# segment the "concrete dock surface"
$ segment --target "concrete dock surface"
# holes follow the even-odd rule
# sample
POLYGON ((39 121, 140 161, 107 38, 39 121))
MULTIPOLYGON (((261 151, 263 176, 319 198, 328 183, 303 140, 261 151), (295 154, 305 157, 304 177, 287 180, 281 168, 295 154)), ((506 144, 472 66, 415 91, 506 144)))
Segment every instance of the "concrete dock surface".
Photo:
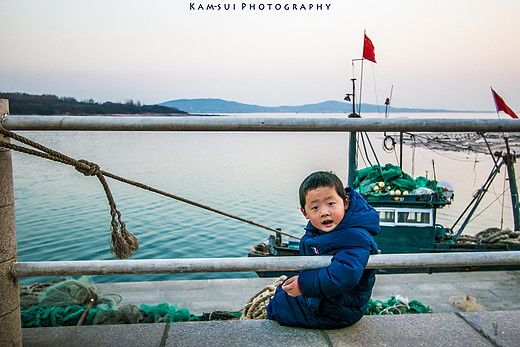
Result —
MULTIPOLYGON (((23 346, 213 346, 217 345, 228 346, 520 346, 520 271, 377 275, 372 299, 386 301, 392 296, 397 295, 422 302, 434 311, 430 314, 413 314, 374 316, 367 316, 351 327, 332 330, 319 330, 285 327, 269 320, 185 322, 166 324, 144 324, 23 329, 23 346), (460 299, 465 295, 471 295, 482 312, 464 312, 464 307, 460 308, 450 304, 450 299, 460 299)), ((187 308, 195 315, 217 311, 239 311, 252 296, 274 282, 275 278, 254 278, 250 279, 230 279, 116 283, 97 284, 101 294, 116 294, 122 297, 120 304, 143 304, 154 305, 165 302, 172 304, 177 303, 178 308, 187 308)))

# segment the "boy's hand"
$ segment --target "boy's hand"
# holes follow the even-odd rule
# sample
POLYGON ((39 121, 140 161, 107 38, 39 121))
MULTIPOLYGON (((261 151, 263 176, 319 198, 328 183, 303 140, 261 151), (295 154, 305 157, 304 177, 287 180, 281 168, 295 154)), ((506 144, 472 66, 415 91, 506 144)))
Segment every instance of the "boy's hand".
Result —
POLYGON ((298 297, 296 296, 302 295, 302 293, 299 288, 298 281, 298 276, 293 276, 286 280, 282 286, 282 289, 289 295, 293 297, 298 297))

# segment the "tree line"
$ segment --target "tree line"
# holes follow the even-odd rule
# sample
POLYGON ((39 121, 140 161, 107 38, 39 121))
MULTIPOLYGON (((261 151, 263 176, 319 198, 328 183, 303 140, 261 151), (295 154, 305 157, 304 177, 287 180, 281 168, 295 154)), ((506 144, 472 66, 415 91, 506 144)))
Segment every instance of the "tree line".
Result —
POLYGON ((85 115, 108 114, 188 114, 176 108, 156 105, 143 105, 138 101, 129 100, 124 103, 117 103, 111 102, 97 103, 92 99, 82 101, 78 101, 74 98, 70 97, 60 97, 53 95, 32 95, 24 93, 0 93, 0 98, 9 99, 9 106, 10 114, 15 115, 85 115))

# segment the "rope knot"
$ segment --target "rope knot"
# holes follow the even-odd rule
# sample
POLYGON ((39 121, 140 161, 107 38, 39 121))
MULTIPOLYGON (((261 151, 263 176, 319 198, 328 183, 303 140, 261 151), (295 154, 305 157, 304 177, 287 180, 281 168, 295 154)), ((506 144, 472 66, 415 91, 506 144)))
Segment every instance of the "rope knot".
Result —
POLYGON ((96 176, 100 172, 100 168, 97 164, 81 159, 83 160, 79 160, 77 164, 75 165, 75 169, 86 176, 96 176))

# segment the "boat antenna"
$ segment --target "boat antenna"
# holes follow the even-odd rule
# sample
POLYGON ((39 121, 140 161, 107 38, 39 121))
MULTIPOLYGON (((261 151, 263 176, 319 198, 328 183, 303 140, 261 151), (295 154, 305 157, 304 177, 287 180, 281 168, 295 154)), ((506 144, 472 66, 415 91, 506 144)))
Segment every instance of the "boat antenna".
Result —
MULTIPOLYGON (((403 166, 403 142, 404 144, 403 132, 400 132, 400 138, 399 136, 400 142, 399 140, 400 146, 400 150, 399 165, 402 170, 403 166)), ((385 104, 385 119, 389 117, 389 113, 388 112, 392 97, 393 93, 393 86, 392 84, 389 98, 386 99, 385 104)))

